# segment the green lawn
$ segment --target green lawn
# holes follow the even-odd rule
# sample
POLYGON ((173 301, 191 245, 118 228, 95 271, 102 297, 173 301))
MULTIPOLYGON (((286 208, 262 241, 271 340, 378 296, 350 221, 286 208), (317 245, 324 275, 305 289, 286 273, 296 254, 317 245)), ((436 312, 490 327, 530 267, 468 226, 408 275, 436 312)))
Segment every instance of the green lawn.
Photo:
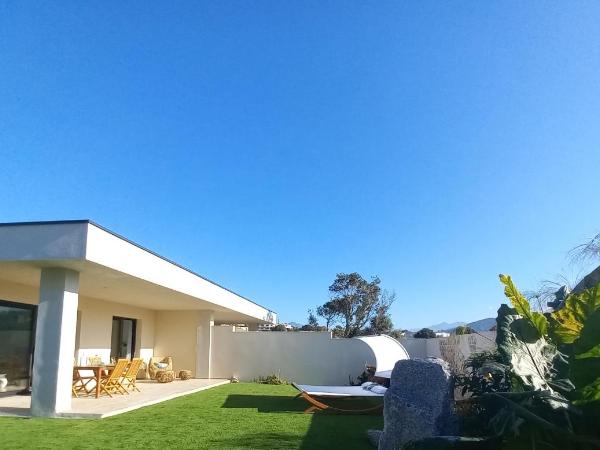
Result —
POLYGON ((21 448, 100 449, 123 448, 232 449, 244 448, 257 449, 370 449, 365 433, 368 428, 382 428, 382 416, 345 416, 322 413, 306 414, 301 413, 307 405, 302 399, 293 399, 297 392, 292 387, 245 383, 225 385, 110 418, 98 420, 0 418, 0 447, 4 449, 21 448))

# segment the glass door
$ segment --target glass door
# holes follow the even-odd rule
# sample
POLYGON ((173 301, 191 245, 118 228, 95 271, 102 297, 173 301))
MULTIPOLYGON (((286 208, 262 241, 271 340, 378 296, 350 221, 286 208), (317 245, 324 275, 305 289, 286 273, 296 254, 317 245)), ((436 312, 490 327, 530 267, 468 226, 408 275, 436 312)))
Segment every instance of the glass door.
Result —
POLYGON ((136 326, 136 320, 134 319, 119 317, 113 317, 111 345, 111 360, 115 360, 121 358, 131 359, 135 354, 136 326))
POLYGON ((21 390, 28 387, 30 378, 33 359, 34 333, 37 306, 4 301, 0 300, 0 378, 7 378, 6 387, 3 388, 4 382, 0 379, 0 390, 21 390))

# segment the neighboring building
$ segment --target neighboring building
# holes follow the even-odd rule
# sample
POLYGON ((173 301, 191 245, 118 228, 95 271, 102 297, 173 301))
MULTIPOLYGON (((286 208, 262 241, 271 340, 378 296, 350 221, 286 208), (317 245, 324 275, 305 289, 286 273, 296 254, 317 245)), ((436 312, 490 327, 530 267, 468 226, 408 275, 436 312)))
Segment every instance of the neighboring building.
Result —
POLYGON ((567 297, 572 293, 577 294, 594 287, 600 283, 600 265, 579 281, 572 291, 569 290, 568 286, 561 286, 554 294, 555 300, 547 302, 547 306, 555 310, 562 308, 567 297))
POLYGON ((291 331, 295 328, 290 324, 284 323, 279 324, 273 323, 263 323, 258 325, 256 331, 272 331, 273 328, 279 325, 283 325, 286 329, 287 331, 291 331))
POLYGON ((23 388, 32 379, 31 411, 33 415, 51 416, 70 409, 73 364, 97 355, 107 362, 112 358, 137 356, 148 360, 152 355, 172 356, 177 369, 191 369, 197 378, 211 378, 212 351, 214 324, 244 324, 253 328, 277 322, 276 315, 268 309, 231 291, 88 220, 71 221, 0 224, 0 373, 8 372, 13 388, 23 388))

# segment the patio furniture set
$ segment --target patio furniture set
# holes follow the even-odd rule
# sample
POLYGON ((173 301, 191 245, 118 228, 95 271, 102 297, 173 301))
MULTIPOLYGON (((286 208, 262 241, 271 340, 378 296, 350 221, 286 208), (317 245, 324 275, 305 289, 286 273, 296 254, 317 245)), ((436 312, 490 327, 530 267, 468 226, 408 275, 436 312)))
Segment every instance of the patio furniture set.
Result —
MULTIPOLYGON (((87 365, 74 365, 73 374, 72 394, 76 397, 85 396, 94 396, 98 399, 103 393, 111 397, 116 394, 127 395, 134 391, 140 392, 136 385, 136 381, 140 378, 147 378, 155 380, 160 383, 172 382, 176 379, 171 357, 162 358, 156 357, 151 358, 147 367, 142 358, 124 359, 119 359, 113 364, 104 364, 99 357, 89 357, 87 365)), ((186 380, 192 378, 192 372, 188 370, 180 370, 179 379, 186 380)))

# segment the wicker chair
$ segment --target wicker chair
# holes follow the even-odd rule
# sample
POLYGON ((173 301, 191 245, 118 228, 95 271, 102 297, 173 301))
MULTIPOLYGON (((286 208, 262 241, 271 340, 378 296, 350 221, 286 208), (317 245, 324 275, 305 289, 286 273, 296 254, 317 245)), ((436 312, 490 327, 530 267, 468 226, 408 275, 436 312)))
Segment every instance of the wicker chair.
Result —
POLYGON ((156 379, 156 373, 160 370, 165 370, 172 371, 173 369, 172 357, 168 356, 169 357, 159 357, 153 356, 150 360, 148 364, 148 373, 150 379, 156 379), (155 365, 159 363, 166 363, 167 367, 160 368, 155 365))

